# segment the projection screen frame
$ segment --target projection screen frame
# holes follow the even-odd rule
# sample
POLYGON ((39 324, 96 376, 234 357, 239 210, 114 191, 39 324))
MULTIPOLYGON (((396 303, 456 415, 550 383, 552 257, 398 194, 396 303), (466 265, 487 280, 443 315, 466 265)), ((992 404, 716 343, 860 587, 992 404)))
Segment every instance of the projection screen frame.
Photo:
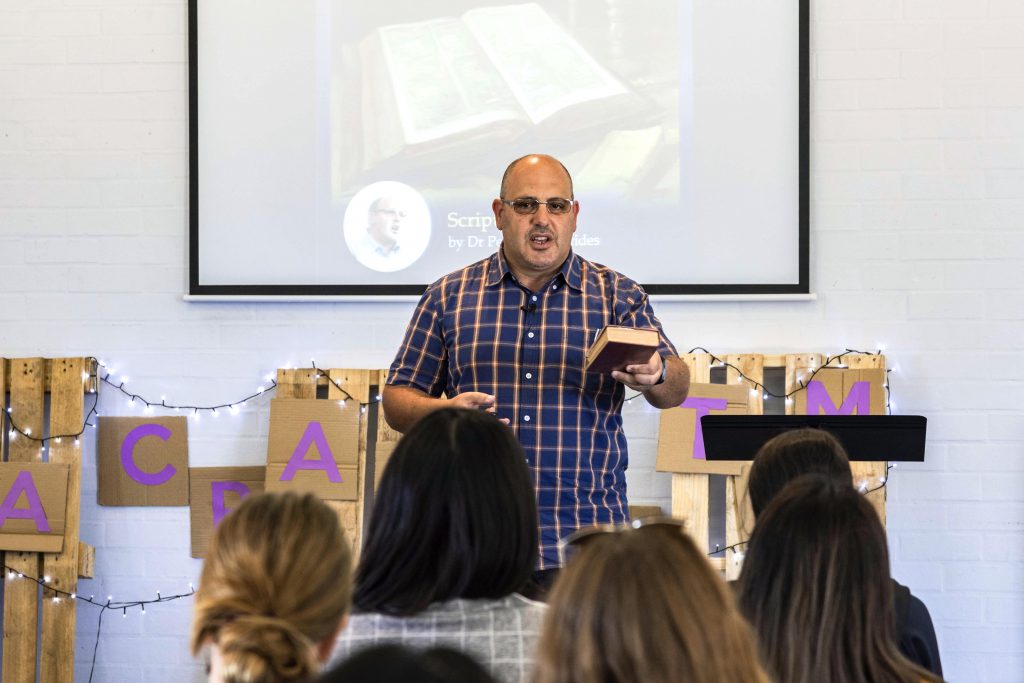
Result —
MULTIPOLYGON (((240 299, 250 301, 317 300, 407 300, 420 296, 429 284, 345 284, 283 285, 267 284, 213 285, 200 283, 198 166, 199 162, 198 95, 198 35, 197 0, 188 0, 189 144, 189 292, 184 298, 191 301, 240 299)), ((810 184, 809 179, 810 121, 809 0, 795 0, 798 5, 798 141, 798 282, 782 284, 653 284, 640 282, 648 293, 660 299, 734 299, 738 300, 813 299, 809 279, 809 224, 810 184)))

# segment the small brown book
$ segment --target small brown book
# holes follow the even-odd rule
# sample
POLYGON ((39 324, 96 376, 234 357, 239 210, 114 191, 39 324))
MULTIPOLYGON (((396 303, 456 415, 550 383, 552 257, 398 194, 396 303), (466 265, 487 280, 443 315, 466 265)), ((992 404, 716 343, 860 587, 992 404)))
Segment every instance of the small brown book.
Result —
POLYGON ((628 365, 646 363, 659 346, 660 338, 658 331, 652 328, 638 328, 610 325, 605 327, 587 351, 585 369, 590 372, 609 373, 614 370, 621 370, 628 365))

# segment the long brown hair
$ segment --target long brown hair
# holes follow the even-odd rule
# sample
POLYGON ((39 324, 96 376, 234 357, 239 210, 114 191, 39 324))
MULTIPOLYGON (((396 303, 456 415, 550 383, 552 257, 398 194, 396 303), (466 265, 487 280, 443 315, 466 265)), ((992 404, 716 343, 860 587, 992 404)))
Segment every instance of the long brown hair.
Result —
POLYGON ((905 659, 896 648, 894 607, 885 532, 871 504, 850 486, 814 474, 793 479, 768 505, 760 515, 750 541, 739 582, 741 609, 756 631, 763 661, 774 679, 788 683, 917 683, 941 680, 905 659))
POLYGON ((552 592, 538 650, 536 683, 606 683, 610 681, 646 683, 768 683, 758 661, 750 629, 739 614, 726 587, 690 539, 675 527, 648 527, 596 536, 582 547, 560 575, 552 592))
POLYGON ((350 607, 352 555, 336 514, 313 494, 270 493, 251 496, 219 523, 205 561, 195 602, 191 644, 194 656, 208 640, 215 642, 223 661, 226 682, 270 683, 310 680, 319 669, 316 647, 335 633, 350 607))

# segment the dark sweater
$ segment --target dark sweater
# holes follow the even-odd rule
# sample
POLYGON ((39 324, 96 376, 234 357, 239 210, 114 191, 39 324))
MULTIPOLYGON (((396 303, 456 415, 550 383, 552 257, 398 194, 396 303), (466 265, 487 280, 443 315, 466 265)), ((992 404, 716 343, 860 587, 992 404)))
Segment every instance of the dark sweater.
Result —
POLYGON ((942 669, 935 631, 927 608, 921 600, 911 594, 910 589, 892 579, 899 649, 903 655, 913 662, 941 677, 942 669))

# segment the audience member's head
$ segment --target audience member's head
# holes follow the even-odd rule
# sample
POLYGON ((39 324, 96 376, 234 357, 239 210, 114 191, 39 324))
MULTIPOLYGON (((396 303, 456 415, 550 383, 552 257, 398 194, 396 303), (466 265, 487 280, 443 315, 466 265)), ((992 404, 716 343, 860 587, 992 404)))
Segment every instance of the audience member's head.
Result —
POLYGON ((328 655, 350 607, 352 555, 335 512, 312 494, 268 493, 250 496, 222 520, 214 533, 196 594, 191 642, 193 655, 209 645, 211 652, 211 681, 267 683, 311 680, 328 655))
POLYGON ((791 683, 919 683, 937 679, 903 658, 896 646, 892 588, 884 528, 870 503, 851 486, 816 475, 806 475, 791 482, 770 502, 758 518, 745 559, 739 583, 741 609, 758 635, 762 659, 775 680, 791 683))
POLYGON ((681 526, 657 524, 636 529, 593 533, 584 540, 555 583, 538 650, 537 683, 604 683, 611 680, 626 683, 747 683, 768 682, 758 662, 752 634, 735 607, 725 585, 690 538, 682 533, 681 526))
POLYGON ((486 411, 444 408, 421 418, 397 445, 385 469, 377 492, 356 577, 354 600, 356 610, 402 616, 414 615, 432 604, 458 598, 501 598, 519 590, 529 577, 537 554, 538 537, 535 495, 523 451, 510 429, 486 411))
POLYGON ((401 645, 390 644, 370 647, 360 651, 323 675, 319 683, 495 683, 493 679, 485 669, 468 655, 450 648, 438 647, 422 651, 417 651, 401 645))
POLYGON ((772 438, 761 447, 755 456, 750 469, 748 490, 754 515, 759 516, 771 500, 792 480, 804 474, 817 474, 841 484, 852 486, 852 478, 848 456, 839 441, 829 433, 820 429, 805 428, 788 431, 772 438))

